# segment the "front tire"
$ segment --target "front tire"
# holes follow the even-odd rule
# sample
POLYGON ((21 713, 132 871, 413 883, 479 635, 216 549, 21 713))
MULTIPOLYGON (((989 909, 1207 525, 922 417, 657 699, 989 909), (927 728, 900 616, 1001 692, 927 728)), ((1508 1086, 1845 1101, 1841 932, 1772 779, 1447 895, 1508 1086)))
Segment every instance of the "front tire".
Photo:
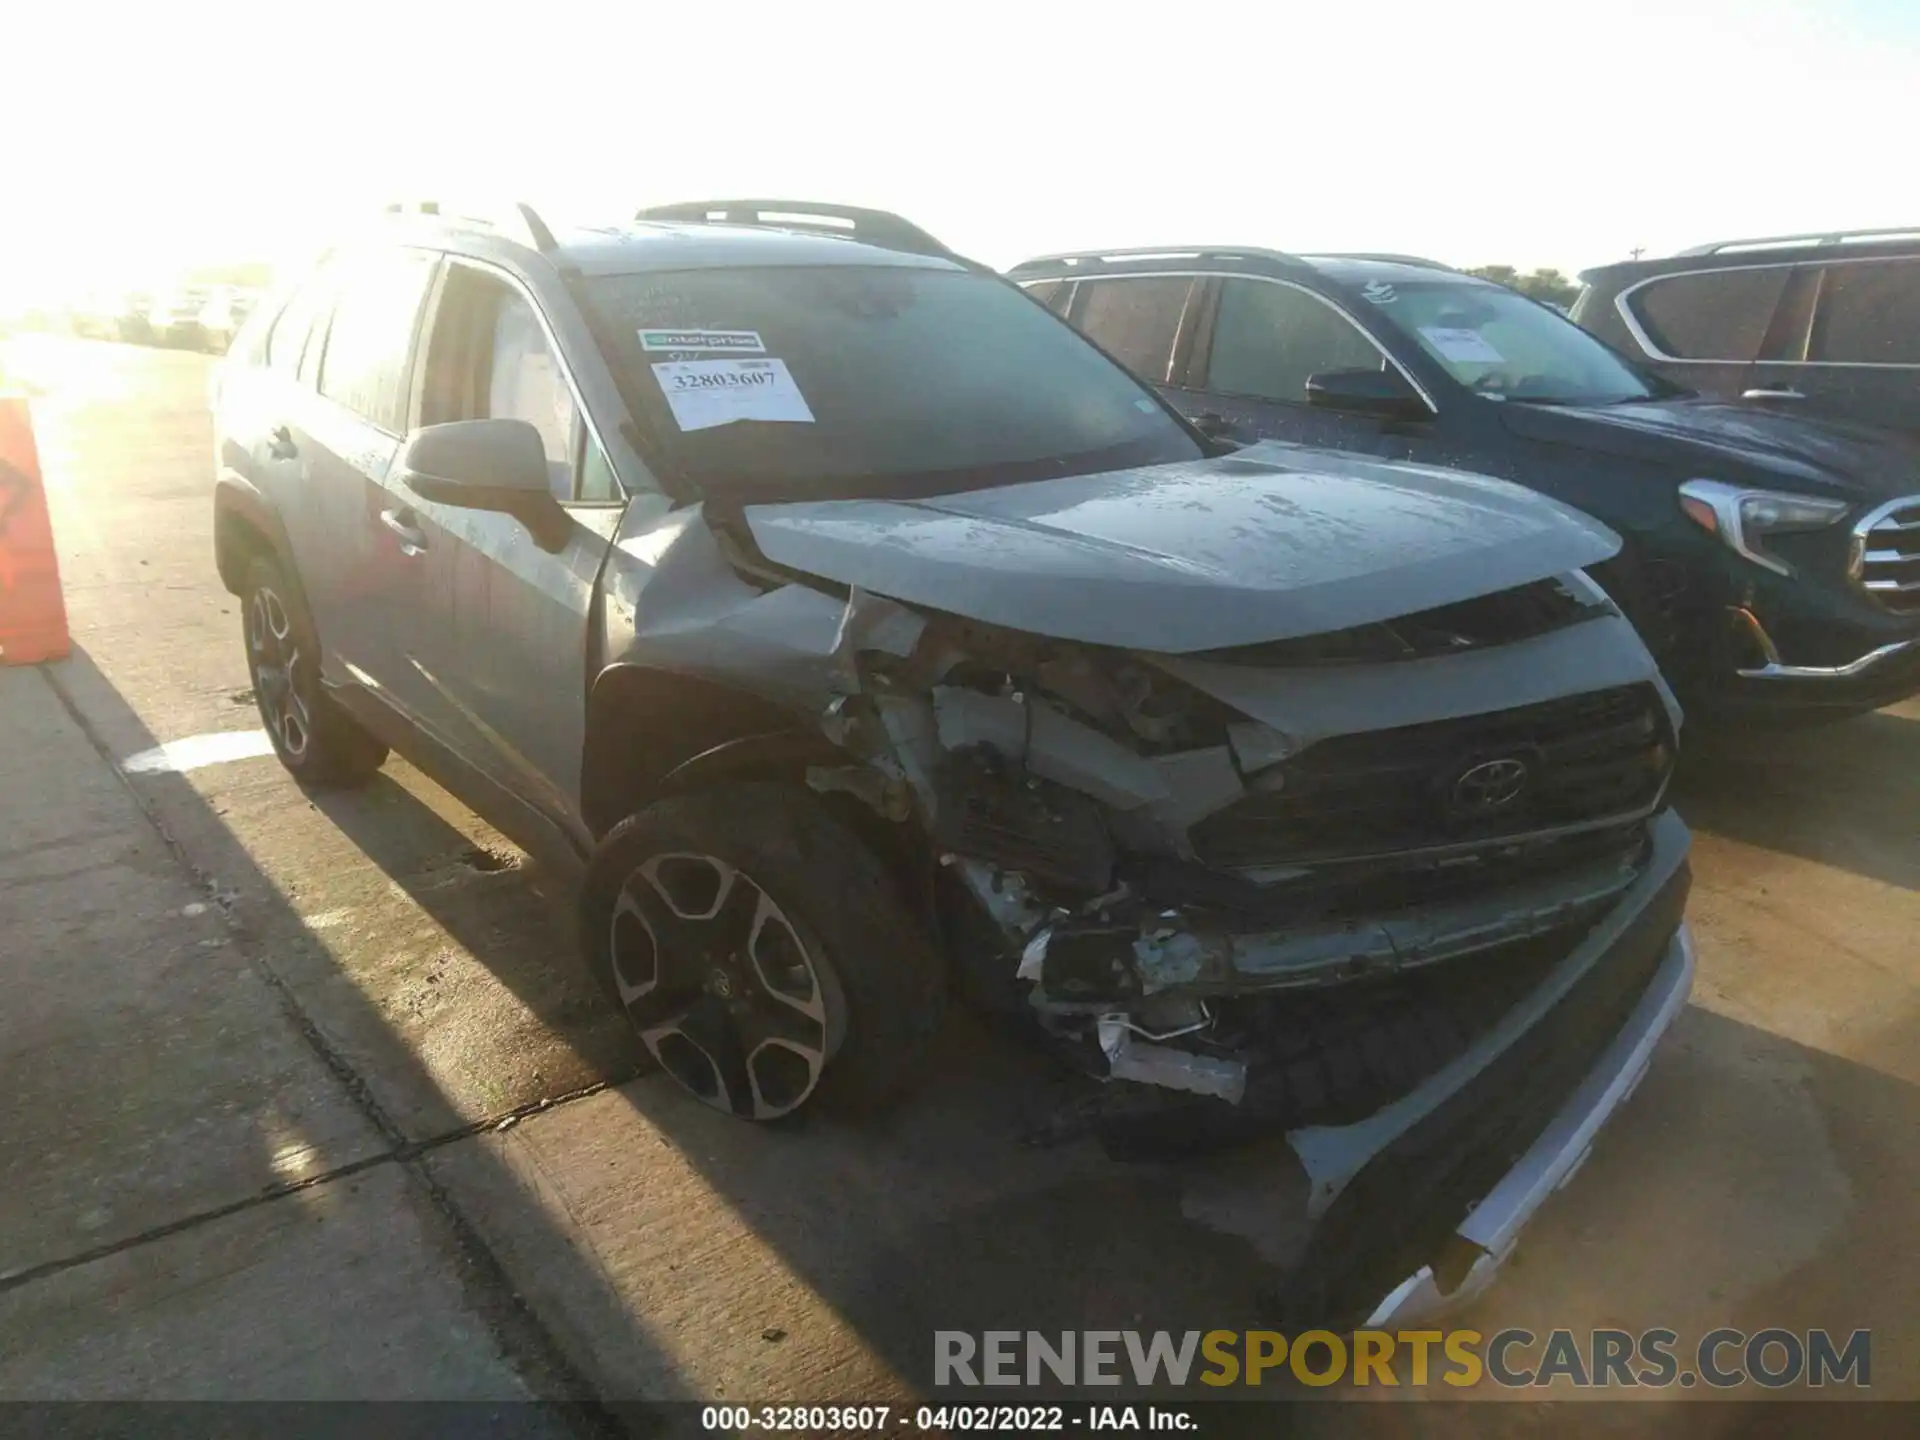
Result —
POLYGON ((594 853, 583 890, 581 916, 584 957, 611 1001, 625 1014, 654 1060, 700 1101, 742 1119, 772 1122, 812 1104, 839 1110, 873 1110, 896 1096, 914 1072, 943 1013, 945 977, 938 953, 879 858, 803 790, 775 783, 752 783, 663 800, 614 827, 594 853))
POLYGON ((389 749, 359 726, 319 684, 320 646, 312 622, 274 559, 261 556, 250 565, 243 595, 243 632, 255 700, 278 759, 301 784, 317 788, 351 788, 366 783, 385 761, 389 749))

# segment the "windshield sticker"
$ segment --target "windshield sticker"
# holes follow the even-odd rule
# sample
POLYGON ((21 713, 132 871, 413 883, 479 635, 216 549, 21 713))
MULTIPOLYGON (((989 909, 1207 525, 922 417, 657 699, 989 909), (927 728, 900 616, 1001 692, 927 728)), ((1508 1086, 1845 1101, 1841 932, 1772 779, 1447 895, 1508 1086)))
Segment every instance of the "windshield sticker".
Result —
POLYGON ((1505 357, 1489 344, 1477 330, 1466 328, 1420 327, 1420 333, 1443 360, 1461 363, 1478 363, 1497 364, 1504 363, 1505 357))
POLYGON ((765 354, 765 348, 759 333, 751 330, 693 329, 641 329, 638 333, 643 351, 651 352, 698 352, 732 354, 765 354))
POLYGON ((1369 281, 1362 288, 1363 297, 1375 305, 1385 305, 1393 303, 1397 300, 1397 294, 1392 284, 1379 281, 1369 281))
POLYGON ((686 433, 747 420, 802 423, 815 423, 813 415, 782 359, 744 360, 659 361, 651 366, 680 429, 686 433))

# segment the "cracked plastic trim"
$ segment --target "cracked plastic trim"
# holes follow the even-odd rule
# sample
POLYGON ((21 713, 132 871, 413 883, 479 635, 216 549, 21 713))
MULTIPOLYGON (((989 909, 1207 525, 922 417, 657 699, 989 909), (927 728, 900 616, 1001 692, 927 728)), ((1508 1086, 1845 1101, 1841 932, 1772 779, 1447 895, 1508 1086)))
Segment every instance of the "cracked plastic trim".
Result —
POLYGON ((1406 1095, 1367 1118, 1350 1125, 1307 1127, 1289 1132, 1287 1138, 1311 1180, 1310 1217, 1319 1218, 1367 1163, 1435 1110, 1530 1029, 1591 969, 1686 860, 1690 842, 1689 832, 1678 816, 1668 811, 1652 824, 1652 853, 1643 869, 1617 902, 1539 986, 1469 1048, 1406 1095))
POLYGON ((1141 659, 1286 735, 1302 748, 1324 738, 1485 714, 1633 683, 1654 683, 1676 732, 1682 720, 1680 708, 1631 624, 1619 616, 1606 616, 1511 644, 1458 654, 1372 665, 1346 665, 1321 669, 1254 669, 1181 656, 1143 655, 1141 659))

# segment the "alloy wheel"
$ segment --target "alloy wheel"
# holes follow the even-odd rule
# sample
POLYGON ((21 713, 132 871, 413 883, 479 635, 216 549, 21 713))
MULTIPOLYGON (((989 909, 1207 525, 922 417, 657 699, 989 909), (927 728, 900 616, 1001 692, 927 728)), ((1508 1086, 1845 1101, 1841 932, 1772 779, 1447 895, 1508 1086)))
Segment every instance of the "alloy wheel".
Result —
POLYGON ((796 1110, 811 1094, 845 1034, 845 1002, 832 971, 772 897, 748 874, 716 856, 670 852, 651 857, 630 874, 616 901, 611 920, 610 957, 616 989, 632 1023, 660 1065, 702 1102, 741 1118, 769 1121, 796 1110))
POLYGON ((247 635, 250 660, 259 707, 282 753, 297 765, 307 754, 312 735, 311 713, 302 692, 305 662, 286 607, 271 588, 255 588, 247 612, 247 635))

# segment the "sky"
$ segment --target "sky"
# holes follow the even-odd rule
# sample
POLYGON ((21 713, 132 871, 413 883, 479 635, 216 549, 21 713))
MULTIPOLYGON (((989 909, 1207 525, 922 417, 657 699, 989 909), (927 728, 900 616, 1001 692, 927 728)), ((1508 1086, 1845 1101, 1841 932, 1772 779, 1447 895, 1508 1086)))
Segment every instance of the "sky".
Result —
POLYGON ((1563 0, 1391 3, 880 4, 687 0, 635 4, 181 1, 137 11, 120 0, 21 4, 8 18, 9 81, 0 90, 0 298, 134 283, 187 264, 300 255, 395 197, 527 199, 555 219, 609 220, 647 203, 741 195, 829 199, 900 211, 963 252, 1001 267, 1052 249, 1205 243, 1414 252, 1456 264, 1579 267, 1734 236, 1920 223, 1920 189, 1908 149, 1920 125, 1920 0, 1563 0))

